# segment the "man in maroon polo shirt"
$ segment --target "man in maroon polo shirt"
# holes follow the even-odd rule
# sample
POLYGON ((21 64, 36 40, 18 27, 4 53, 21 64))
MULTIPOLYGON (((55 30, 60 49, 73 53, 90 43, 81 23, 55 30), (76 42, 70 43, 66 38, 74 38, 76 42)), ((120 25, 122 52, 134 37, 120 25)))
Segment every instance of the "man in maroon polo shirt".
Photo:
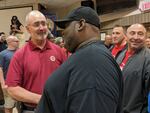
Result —
POLYGON ((6 83, 8 86, 8 91, 13 98, 19 101, 23 102, 23 113, 34 113, 34 109, 38 103, 41 97, 41 96, 45 82, 48 78, 48 76, 62 64, 66 59, 67 58, 65 54, 61 49, 61 48, 47 40, 48 30, 46 19, 44 15, 38 11, 34 10, 29 13, 26 17, 26 27, 31 36, 31 40, 22 48, 18 50, 12 59, 10 65, 7 75, 6 83))

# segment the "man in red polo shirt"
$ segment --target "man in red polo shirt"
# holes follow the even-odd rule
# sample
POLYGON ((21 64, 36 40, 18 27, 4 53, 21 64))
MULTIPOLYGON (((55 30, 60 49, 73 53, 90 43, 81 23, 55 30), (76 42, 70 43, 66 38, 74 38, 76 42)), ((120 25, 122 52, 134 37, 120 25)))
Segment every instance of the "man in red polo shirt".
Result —
POLYGON ((48 30, 46 19, 44 15, 38 11, 34 10, 29 13, 26 17, 26 27, 31 36, 31 40, 22 48, 18 50, 12 59, 10 65, 7 75, 6 83, 8 86, 8 91, 13 98, 19 101, 23 102, 23 113, 34 113, 34 109, 40 100, 44 85, 50 74, 60 66, 66 59, 67 58, 65 54, 61 49, 61 48, 47 40, 48 30))
POLYGON ((111 49, 111 52, 115 59, 119 54, 119 53, 127 47, 126 44, 126 38, 125 31, 123 27, 119 25, 116 25, 113 29, 112 34, 112 38, 114 45, 111 49))

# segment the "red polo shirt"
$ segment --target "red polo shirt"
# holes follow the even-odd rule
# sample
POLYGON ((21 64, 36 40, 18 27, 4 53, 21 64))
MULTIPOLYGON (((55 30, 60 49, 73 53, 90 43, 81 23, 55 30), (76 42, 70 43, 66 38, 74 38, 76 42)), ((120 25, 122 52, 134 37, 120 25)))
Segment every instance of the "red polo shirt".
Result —
POLYGON ((126 46, 124 45, 121 46, 115 45, 113 49, 112 48, 112 52, 111 52, 114 58, 115 58, 118 53, 119 52, 126 46))
POLYGON ((38 94, 42 94, 42 91, 44 87, 44 85, 49 75, 61 65, 67 58, 65 54, 61 49, 61 48, 54 44, 48 41, 47 41, 45 46, 42 50, 34 45, 30 40, 25 46, 17 51, 11 61, 7 75, 6 84, 9 86, 20 86, 30 91, 38 94))
POLYGON ((122 71, 127 62, 130 57, 134 55, 134 52, 132 52, 126 51, 126 52, 121 64, 120 63, 120 68, 122 71))

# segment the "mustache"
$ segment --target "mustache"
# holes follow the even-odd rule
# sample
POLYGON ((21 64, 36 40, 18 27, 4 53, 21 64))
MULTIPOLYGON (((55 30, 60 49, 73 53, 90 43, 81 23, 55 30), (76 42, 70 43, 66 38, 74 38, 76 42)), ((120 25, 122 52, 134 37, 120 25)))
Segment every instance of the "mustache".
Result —
POLYGON ((41 35, 45 35, 49 33, 47 32, 39 32, 36 34, 41 35))

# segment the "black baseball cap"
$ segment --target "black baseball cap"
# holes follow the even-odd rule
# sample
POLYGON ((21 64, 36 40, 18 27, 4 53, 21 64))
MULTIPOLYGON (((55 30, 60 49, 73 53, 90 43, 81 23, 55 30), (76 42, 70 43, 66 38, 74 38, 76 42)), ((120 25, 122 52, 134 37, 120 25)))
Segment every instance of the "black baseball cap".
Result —
POLYGON ((65 28, 66 23, 73 21, 78 21, 82 19, 85 19, 86 22, 95 26, 99 28, 100 28, 100 20, 98 14, 97 15, 96 11, 89 7, 88 7, 83 6, 79 7, 70 12, 65 18, 60 20, 56 20, 54 21, 57 26, 61 28, 65 28))

